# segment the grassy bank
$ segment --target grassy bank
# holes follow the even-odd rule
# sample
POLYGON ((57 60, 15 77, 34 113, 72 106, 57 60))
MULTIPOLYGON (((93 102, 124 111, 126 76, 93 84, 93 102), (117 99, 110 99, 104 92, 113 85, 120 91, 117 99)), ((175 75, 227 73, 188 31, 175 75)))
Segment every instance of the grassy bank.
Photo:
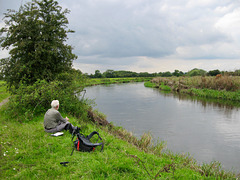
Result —
POLYGON ((127 78, 91 78, 87 79, 86 84, 86 86, 91 86, 105 84, 109 84, 124 83, 137 82, 141 82, 148 81, 152 79, 151 77, 131 77, 127 78))
POLYGON ((234 174, 222 170, 217 162, 208 165, 198 166, 195 160, 186 155, 179 154, 175 154, 168 152, 161 152, 162 148, 151 146, 150 136, 145 134, 140 140, 137 140, 128 133, 120 128, 99 127, 92 123, 80 121, 73 117, 69 118, 74 125, 81 124, 83 134, 88 134, 96 129, 105 141, 105 149, 101 153, 99 148, 92 153, 75 152, 70 156, 72 149, 71 135, 66 131, 63 136, 57 137, 53 137, 43 131, 43 115, 34 118, 31 122, 25 123, 20 123, 8 118, 4 112, 4 106, 0 112, 0 119, 2 126, 0 131, 1 163, 1 171, 0 178, 3 179, 218 179, 233 178, 234 174), (126 137, 134 140, 135 145, 126 141, 126 137), (60 165, 64 161, 70 161, 67 167, 60 165))
POLYGON ((82 133, 86 135, 93 131, 97 130, 100 134, 104 141, 105 145, 104 151, 100 153, 100 146, 95 152, 87 153, 74 151, 71 157, 72 145, 71 136, 68 132, 64 132, 64 135, 59 137, 53 137, 43 131, 43 114, 36 116, 30 121, 23 119, 14 119, 9 117, 6 110, 6 104, 0 108, 0 121, 1 125, 0 134, 0 157, 1 161, 0 172, 0 179, 233 179, 237 176, 230 172, 224 171, 218 162, 214 162, 200 166, 189 154, 175 154, 165 149, 165 143, 163 142, 153 145, 150 134, 143 134, 139 140, 129 132, 122 128, 109 125, 105 127, 96 125, 87 119, 83 120, 71 116, 67 113, 62 113, 63 117, 68 116, 74 125, 80 125, 82 128, 82 133), (60 162, 70 161, 67 167, 61 165, 60 162))
POLYGON ((150 82, 144 84, 148 87, 158 88, 162 90, 169 90, 188 94, 201 97, 208 98, 221 99, 225 100, 240 101, 240 77, 223 76, 221 77, 173 77, 165 78, 161 77, 155 78, 150 82))

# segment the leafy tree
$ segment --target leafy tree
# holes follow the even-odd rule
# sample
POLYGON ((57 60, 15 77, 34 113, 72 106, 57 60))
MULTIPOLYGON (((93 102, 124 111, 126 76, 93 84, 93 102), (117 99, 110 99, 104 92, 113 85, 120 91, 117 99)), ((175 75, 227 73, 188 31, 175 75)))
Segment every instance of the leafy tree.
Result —
POLYGON ((201 69, 193 68, 195 69, 193 69, 187 73, 187 75, 192 76, 202 76, 206 75, 206 71, 201 69))
POLYGON ((172 74, 172 75, 177 77, 182 76, 185 74, 181 71, 177 70, 175 70, 172 74))
POLYGON ((163 73, 162 72, 162 77, 171 77, 172 75, 172 73, 168 71, 163 73))
POLYGON ((219 74, 221 74, 221 72, 217 69, 218 70, 213 70, 208 72, 208 75, 211 76, 215 76, 219 74))
POLYGON ((32 2, 27 3, 17 11, 9 10, 5 14, 5 27, 0 30, 1 37, 0 42, 1 48, 9 50, 10 57, 1 59, 0 62, 0 72, 7 82, 9 87, 18 87, 19 82, 23 82, 27 84, 32 84, 38 80, 47 80, 48 82, 56 79, 57 75, 69 71, 72 67, 72 61, 77 58, 72 52, 72 46, 65 44, 68 32, 73 32, 67 28, 68 21, 65 15, 69 13, 68 9, 63 11, 62 10, 57 1, 51 0, 32 0, 32 2))
POLYGON ((240 76, 240 70, 235 70, 234 75, 239 76, 240 76))
POLYGON ((114 72, 114 70, 109 70, 111 69, 107 70, 102 74, 107 78, 114 78, 115 77, 114 72))
POLYGON ((95 72, 94 77, 97 78, 101 78, 102 76, 102 75, 100 71, 101 70, 95 70, 95 72))

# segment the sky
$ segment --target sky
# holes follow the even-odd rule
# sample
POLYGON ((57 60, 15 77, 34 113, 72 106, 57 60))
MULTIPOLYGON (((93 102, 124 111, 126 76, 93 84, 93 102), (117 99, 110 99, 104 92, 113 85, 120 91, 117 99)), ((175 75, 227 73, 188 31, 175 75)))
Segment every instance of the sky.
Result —
MULTIPOLYGON (((79 57, 73 63, 73 67, 80 70, 84 73, 93 73, 99 69, 102 73, 109 69, 114 70, 124 70, 138 72, 147 72, 152 73, 178 70, 187 72, 194 68, 203 69, 207 71, 218 69, 222 71, 234 71, 240 68, 240 0, 58 0, 59 4, 63 9, 67 8, 70 12, 67 16, 69 23, 68 28, 76 32, 69 34, 67 43, 74 48, 73 53, 79 57)), ((4 27, 3 14, 8 9, 18 9, 20 5, 30 1, 28 0, 0 0, 0 27, 4 27)), ((6 57, 8 52, 0 50, 0 58, 6 57)))

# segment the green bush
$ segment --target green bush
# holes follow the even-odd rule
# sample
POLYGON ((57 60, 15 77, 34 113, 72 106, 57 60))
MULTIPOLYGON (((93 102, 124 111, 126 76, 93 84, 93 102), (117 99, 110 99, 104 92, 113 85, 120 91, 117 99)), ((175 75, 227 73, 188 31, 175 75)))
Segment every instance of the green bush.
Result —
POLYGON ((14 95, 12 95, 9 101, 9 104, 7 112, 13 117, 20 119, 20 117, 24 116, 26 120, 31 120, 33 116, 48 111, 46 110, 52 107, 50 105, 52 100, 56 99, 60 101, 60 107, 62 112, 66 112, 74 116, 78 117, 82 116, 84 118, 87 114, 86 110, 88 107, 86 100, 80 100, 79 98, 82 88, 77 87, 72 84, 66 84, 61 81, 56 81, 48 82, 44 80, 39 80, 32 85, 28 85, 28 86, 23 83, 20 84, 18 89, 14 89, 14 95))

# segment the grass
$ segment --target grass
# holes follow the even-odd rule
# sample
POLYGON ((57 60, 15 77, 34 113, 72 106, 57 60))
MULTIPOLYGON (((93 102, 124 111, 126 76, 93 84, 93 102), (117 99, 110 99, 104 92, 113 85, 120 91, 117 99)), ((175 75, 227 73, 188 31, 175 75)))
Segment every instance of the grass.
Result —
MULTIPOLYGON (((100 153, 100 146, 95 151, 90 153, 74 151, 71 157, 72 146, 71 135, 66 131, 63 136, 57 137, 53 137, 43 131, 43 115, 36 117, 31 121, 26 123, 21 123, 17 122, 13 119, 9 119, 4 110, 4 105, 0 110, 0 119, 1 123, 0 138, 0 155, 1 161, 0 172, 0 179, 212 179, 233 178, 235 174, 218 169, 214 166, 206 165, 203 167, 199 166, 193 158, 187 155, 179 154, 174 154, 168 151, 162 152, 165 145, 160 143, 153 147, 150 134, 144 134, 141 139, 137 139, 130 133, 120 127, 108 126, 110 127, 101 127, 89 122, 84 121, 80 121, 74 117, 70 117, 70 121, 75 125, 81 125, 83 134, 88 134, 96 129, 104 140, 105 146, 104 151, 100 153), (59 164, 65 161, 71 162, 66 167, 59 164)), ((63 114, 65 117, 67 114, 63 114)))
POLYGON ((23 119, 19 121, 10 118, 6 112, 6 105, 0 107, 0 121, 1 125, 0 132, 0 158, 1 162, 0 171, 0 179, 232 179, 237 177, 234 173, 223 170, 218 162, 214 162, 201 166, 188 154, 175 154, 165 148, 166 142, 159 142, 154 145, 152 142, 152 136, 148 133, 143 134, 141 138, 137 139, 132 133, 120 127, 116 127, 111 124, 105 127, 99 126, 87 120, 80 120, 66 113, 62 113, 63 117, 68 116, 72 124, 81 126, 83 134, 87 135, 94 131, 98 131, 103 139, 105 144, 104 151, 100 152, 100 146, 95 151, 90 153, 74 151, 71 157, 72 145, 71 136, 68 132, 64 132, 64 135, 59 137, 53 137, 43 131, 43 118, 44 114, 34 117, 33 120, 27 122, 23 119), (60 162, 70 161, 67 167, 61 165, 60 162))
POLYGON ((206 98, 221 99, 223 100, 240 101, 240 77, 224 76, 223 76, 219 78, 215 77, 167 77, 169 78, 164 77, 160 77, 155 78, 150 82, 154 85, 151 86, 154 87, 164 90, 166 89, 178 92, 189 94, 195 96, 206 98))
POLYGON ((211 76, 201 77, 203 76, 186 77, 158 77, 153 79, 152 82, 156 84, 159 84, 164 83, 164 84, 174 88, 184 89, 183 88, 187 89, 191 88, 202 89, 223 90, 230 91, 239 91, 240 89, 240 77, 238 76, 229 76, 225 75, 227 76, 215 77, 211 76))
POLYGON ((138 82, 142 82, 151 80, 153 78, 143 77, 130 77, 128 78, 89 78, 86 83, 86 86, 90 86, 103 84, 107 84, 122 83, 138 82))
POLYGON ((6 91, 6 83, 5 82, 0 80, 0 102, 7 98, 7 96, 8 98, 10 94, 6 91))

